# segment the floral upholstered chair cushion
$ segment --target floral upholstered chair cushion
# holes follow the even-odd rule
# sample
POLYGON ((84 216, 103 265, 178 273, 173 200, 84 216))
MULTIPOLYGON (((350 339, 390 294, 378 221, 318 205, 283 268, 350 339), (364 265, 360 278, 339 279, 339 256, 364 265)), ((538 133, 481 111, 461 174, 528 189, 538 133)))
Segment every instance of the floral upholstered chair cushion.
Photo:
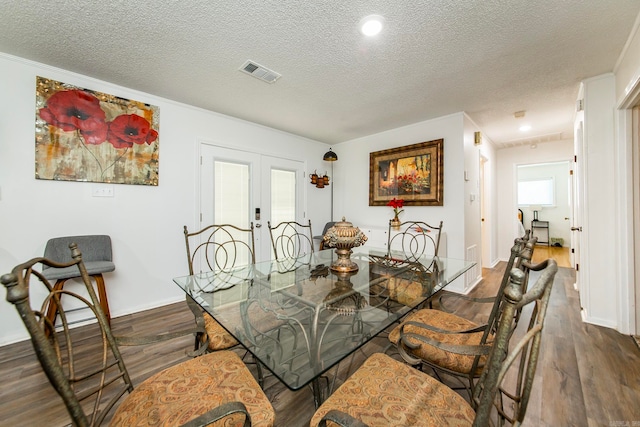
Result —
MULTIPOLYGON (((397 326, 389 335, 389 340, 397 346, 400 338, 400 332, 403 324, 410 322, 418 322, 436 328, 452 332, 469 330, 479 326, 475 323, 450 313, 432 309, 422 309, 410 314, 401 325, 397 326)), ((407 338, 410 342, 419 346, 417 349, 411 350, 411 355, 417 357, 430 364, 463 374, 467 374, 471 371, 475 356, 458 354, 443 350, 427 344, 414 338, 407 338)), ((431 330, 406 324, 404 328, 404 334, 410 334, 414 333, 431 339, 439 343, 462 345, 479 345, 484 332, 466 333, 441 333, 431 330)), ((486 356, 481 356, 476 373, 481 371, 486 361, 486 356)))
MULTIPOLYGON (((368 358, 358 370, 323 403, 312 418, 310 426, 315 427, 326 413, 332 410, 345 411, 353 417, 372 427, 377 426, 471 426, 474 420, 475 412, 461 396, 428 375, 381 353, 376 353, 368 358)), ((330 421, 326 425, 333 427, 337 425, 330 421)))
POLYGON ((425 291, 425 286, 422 282, 403 278, 390 278, 388 284, 389 297, 393 300, 408 306, 414 306, 423 299, 423 295, 428 291, 425 291))
MULTIPOLYGON (((230 351, 220 351, 200 356, 155 374, 134 389, 115 411, 110 426, 126 426, 143 425, 170 426, 181 425, 216 407, 229 402, 242 402, 250 414, 252 426, 273 426, 276 415, 271 404, 238 355, 230 351)), ((243 425, 245 415, 235 414, 212 424, 214 426, 228 426, 243 425)))
POLYGON ((205 330, 209 339, 208 350, 212 352, 224 349, 228 349, 237 345, 238 345, 238 341, 215 320, 208 314, 204 313, 203 317, 204 317, 205 330))

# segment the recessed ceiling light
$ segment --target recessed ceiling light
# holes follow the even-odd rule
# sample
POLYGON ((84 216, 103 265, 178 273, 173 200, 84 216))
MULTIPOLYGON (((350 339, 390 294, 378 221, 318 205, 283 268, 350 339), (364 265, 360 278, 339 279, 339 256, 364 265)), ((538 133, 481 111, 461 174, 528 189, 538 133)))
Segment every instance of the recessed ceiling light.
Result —
POLYGON ((363 18, 360 22, 360 29, 361 33, 367 36, 374 36, 378 34, 382 30, 384 22, 384 18, 379 15, 370 15, 363 18))
POLYGON ((531 130, 531 126, 529 125, 524 125, 519 128, 519 130, 522 132, 526 132, 530 130, 531 130))

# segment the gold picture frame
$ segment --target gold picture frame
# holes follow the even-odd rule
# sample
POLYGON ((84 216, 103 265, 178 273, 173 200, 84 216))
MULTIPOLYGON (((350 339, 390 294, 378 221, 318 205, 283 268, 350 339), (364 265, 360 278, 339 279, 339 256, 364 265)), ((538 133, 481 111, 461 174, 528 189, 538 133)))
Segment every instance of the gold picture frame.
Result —
POLYGON ((445 140, 439 139, 406 146, 378 151, 370 153, 369 206, 376 206, 387 205, 389 201, 395 198, 404 200, 404 206, 443 206, 444 172, 443 145, 445 140))

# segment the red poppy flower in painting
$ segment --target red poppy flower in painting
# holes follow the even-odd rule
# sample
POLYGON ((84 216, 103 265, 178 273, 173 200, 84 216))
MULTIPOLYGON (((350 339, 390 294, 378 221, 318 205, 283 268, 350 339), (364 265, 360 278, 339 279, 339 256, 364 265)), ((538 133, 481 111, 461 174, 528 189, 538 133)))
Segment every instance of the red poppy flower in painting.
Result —
POLYGON ((127 115, 123 114, 115 118, 109 125, 109 130, 107 136, 107 140, 116 148, 122 148, 131 147, 135 144, 153 143, 158 137, 158 132, 151 128, 150 123, 144 118, 138 115, 133 114, 127 115))
POLYGON ((90 132, 95 134, 105 127, 105 112, 101 109, 100 102, 96 97, 91 94, 81 90, 67 90, 54 93, 47 101, 46 106, 39 110, 40 117, 50 125, 57 127, 65 131, 72 131, 77 130, 90 132))

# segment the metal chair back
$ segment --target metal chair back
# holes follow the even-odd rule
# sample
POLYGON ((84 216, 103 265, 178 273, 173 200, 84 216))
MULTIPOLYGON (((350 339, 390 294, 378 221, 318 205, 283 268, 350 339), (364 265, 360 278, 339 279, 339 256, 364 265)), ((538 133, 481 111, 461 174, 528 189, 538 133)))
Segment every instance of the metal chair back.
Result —
POLYGON ((416 261, 421 257, 426 256, 432 256, 437 257, 439 249, 441 232, 443 225, 443 220, 437 226, 433 226, 421 221, 406 221, 401 223, 398 227, 393 227, 390 221, 388 232, 388 244, 387 248, 390 255, 392 251, 399 251, 405 260, 416 261))
MULTIPOLYGON (((523 292, 527 291, 532 255, 537 241, 537 237, 531 237, 528 229, 526 233, 522 238, 516 238, 511 249, 511 254, 506 266, 504 274, 500 285, 496 294, 495 301, 491 311, 487 322, 491 327, 486 330, 483 337, 483 343, 490 333, 495 333, 499 319, 501 311, 504 307, 504 302, 502 296, 510 280, 510 276, 512 269, 516 268, 523 272, 523 292)), ((516 321, 514 327, 516 326, 521 310, 517 310, 515 317, 516 321)))
POLYGON ((0 279, 7 289, 7 300, 15 305, 29 333, 37 356, 49 380, 62 399, 75 426, 99 426, 105 416, 123 395, 133 390, 133 386, 112 332, 92 285, 77 244, 71 244, 72 261, 66 262, 57 262, 44 258, 35 258, 14 268, 11 273, 3 275, 0 279), (53 285, 37 268, 73 268, 77 270, 77 277, 81 277, 89 298, 53 285), (79 307, 89 308, 98 322, 91 326, 91 333, 81 332, 71 327, 73 316, 71 312, 79 307), (54 324, 46 314, 51 304, 55 306, 58 323, 54 324), (87 354, 86 345, 91 345, 97 353, 87 354), (33 299, 45 295, 40 303, 36 303, 33 299), (61 304, 61 295, 70 304, 61 304))
POLYGON ((311 226, 311 222, 309 219, 308 224, 304 225, 294 221, 289 221, 281 222, 275 226, 271 225, 270 221, 267 222, 270 234, 273 251, 276 260, 280 260, 288 258, 299 258, 306 254, 314 252, 313 235, 311 226))
POLYGON ((556 262, 551 258, 535 266, 535 270, 541 273, 535 284, 527 292, 523 292, 525 276, 525 272, 515 268, 511 270, 509 283, 503 295, 505 307, 500 317, 494 344, 489 355, 487 363, 474 389, 471 403, 476 411, 474 426, 489 426, 491 418, 497 416, 499 426, 506 421, 514 425, 520 425, 524 419, 532 388, 539 354, 543 328, 554 279, 558 269, 556 262), (527 306, 532 306, 529 324, 516 343, 510 345, 511 338, 515 335, 512 329, 513 318, 527 306))
MULTIPOLYGON (((210 271, 216 271, 218 276, 225 286, 230 286, 241 283, 250 278, 251 273, 247 271, 245 276, 236 276, 233 271, 236 267, 255 263, 254 227, 252 222, 249 229, 244 229, 231 224, 215 225, 210 225, 196 232, 190 232, 185 224, 183 228, 189 275, 210 271), (228 273, 228 275, 223 275, 219 273, 228 273)), ((186 302, 193 314, 197 327, 206 331, 205 333, 197 333, 195 337, 194 350, 195 355, 205 352, 224 350, 237 345, 237 341, 213 319, 206 320, 202 308, 187 294, 186 302)))
POLYGON ((185 224, 184 229, 185 242, 189 271, 191 275, 196 273, 197 268, 198 272, 209 271, 228 271, 236 267, 255 263, 254 227, 252 222, 249 229, 244 229, 231 224, 215 225, 210 225, 198 231, 190 233, 185 224))

